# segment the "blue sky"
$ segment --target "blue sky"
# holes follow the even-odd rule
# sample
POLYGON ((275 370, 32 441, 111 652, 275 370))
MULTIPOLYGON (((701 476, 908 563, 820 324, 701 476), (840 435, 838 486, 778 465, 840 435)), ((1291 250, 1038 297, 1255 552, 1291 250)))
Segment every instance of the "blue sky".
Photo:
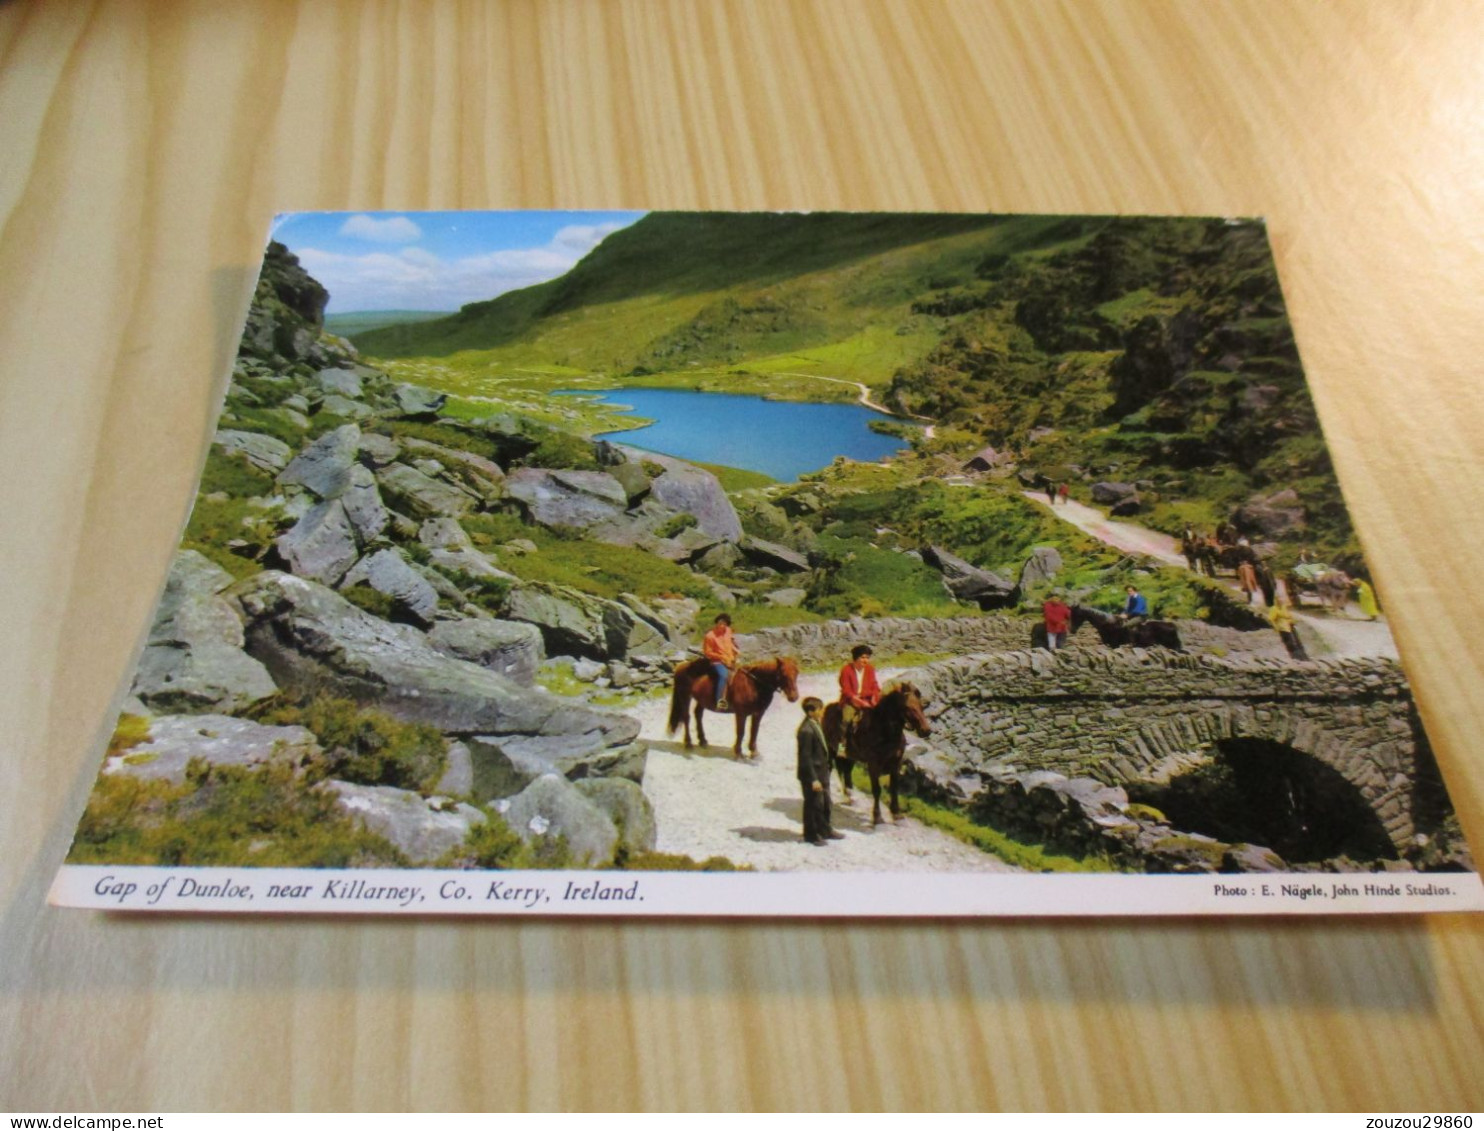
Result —
POLYGON ((331 294, 327 309, 331 313, 392 309, 448 311, 562 275, 607 235, 640 219, 644 212, 316 212, 280 214, 274 221, 273 238, 286 245, 331 294))

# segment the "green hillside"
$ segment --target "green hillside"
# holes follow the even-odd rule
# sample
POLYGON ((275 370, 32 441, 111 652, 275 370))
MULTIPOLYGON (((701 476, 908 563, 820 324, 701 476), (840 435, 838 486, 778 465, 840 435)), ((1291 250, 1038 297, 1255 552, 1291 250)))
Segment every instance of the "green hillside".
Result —
POLYGON ((448 317, 448 311, 438 312, 407 310, 379 310, 329 314, 325 316, 325 329, 331 333, 344 337, 350 337, 373 330, 395 325, 430 321, 448 317))

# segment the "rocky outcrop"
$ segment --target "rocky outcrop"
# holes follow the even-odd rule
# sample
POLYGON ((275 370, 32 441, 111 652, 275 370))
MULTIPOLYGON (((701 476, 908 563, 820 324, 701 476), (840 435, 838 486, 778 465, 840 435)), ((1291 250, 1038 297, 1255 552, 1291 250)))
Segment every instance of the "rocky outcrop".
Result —
POLYGON ((341 584, 342 589, 362 584, 391 598, 393 616, 424 627, 431 626, 439 607, 439 597, 432 585, 409 565, 397 549, 387 548, 362 558, 344 577, 341 584))
POLYGON ((404 464, 395 463, 376 471, 376 479, 384 496, 393 508, 416 519, 444 516, 458 517, 474 509, 476 501, 471 494, 404 464))
POLYGON ((462 620, 445 622, 434 626, 428 637, 429 644, 440 652, 491 670, 515 683, 528 687, 534 686, 536 673, 546 655, 540 630, 533 624, 502 620, 462 620))
POLYGON ((359 546, 355 536, 355 529, 341 500, 334 499, 316 504, 292 528, 277 539, 275 545, 278 555, 295 575, 330 585, 339 582, 359 556, 359 546))
POLYGON ((323 435, 305 447, 284 469, 278 477, 280 486, 304 486, 322 500, 338 498, 349 488, 351 468, 355 465, 362 437, 360 428, 354 424, 347 424, 323 435))
POLYGON ((749 561, 775 569, 781 572, 805 572, 810 568, 808 557, 783 545, 748 536, 741 539, 738 543, 738 548, 749 561))
POLYGON ((264 666, 244 652, 243 624, 231 604, 218 595, 232 584, 232 577, 196 551, 184 550, 176 554, 131 691, 152 710, 169 713, 240 710, 276 692, 276 686, 264 666))
POLYGON ((267 726, 246 720, 214 713, 188 716, 159 716, 149 719, 149 736, 145 741, 107 759, 102 772, 181 784, 186 780, 187 765, 196 758, 213 767, 229 766, 252 770, 274 765, 287 765, 297 772, 307 769, 321 758, 321 748, 313 733, 300 726, 267 726))
POLYGON ((393 397, 397 411, 404 416, 413 419, 434 419, 446 403, 448 395, 411 384, 398 384, 393 390, 393 397))
POLYGON ((545 837, 564 838, 573 863, 591 867, 611 862, 619 843, 619 833, 611 817, 597 804, 560 775, 548 774, 536 779, 518 795, 498 807, 513 831, 527 841, 545 837))
POLYGON ((1063 567, 1062 557, 1054 547, 1036 547, 1022 567, 1017 582, 1017 588, 1023 594, 1051 582, 1061 571, 1063 567))
POLYGON ((743 535, 741 523, 731 503, 716 477, 703 469, 669 457, 643 453, 643 458, 658 464, 666 470, 650 483, 650 498, 674 510, 695 515, 699 530, 731 542, 739 541, 743 535))
POLYGON ((1295 533, 1306 525, 1307 518, 1306 511, 1296 491, 1287 489, 1265 496, 1253 496, 1233 513, 1233 522, 1242 532, 1268 538, 1274 538, 1295 533))
POLYGON ((292 449, 282 441, 274 437, 259 433, 227 429, 216 432, 213 443, 229 454, 240 455, 256 468, 276 474, 284 469, 292 455, 292 449))
POLYGON ((506 600, 505 614, 508 619, 534 625, 541 631, 547 655, 569 655, 598 659, 621 658, 635 653, 660 654, 669 646, 667 636, 657 615, 644 616, 626 605, 592 596, 568 587, 539 583, 523 583, 513 587, 506 600))
POLYGON ((512 473, 506 480, 506 494, 523 505, 532 520, 545 526, 575 530, 581 530, 620 518, 628 505, 628 493, 619 481, 605 472, 522 468, 512 473))
POLYGON ((1129 499, 1138 499, 1138 488, 1133 483, 1101 481, 1093 484, 1090 489, 1090 494, 1094 503, 1111 506, 1129 499))
POLYGON ((657 827, 653 805, 638 785, 626 778, 586 778, 575 783, 578 791, 609 816, 618 831, 620 845, 629 852, 653 851, 657 843, 657 827))
POLYGON ((431 518, 422 524, 418 532, 418 541, 428 549, 431 563, 441 569, 478 578, 515 581, 516 577, 496 567, 488 556, 477 550, 460 524, 453 518, 431 518))
POLYGON ((336 796, 340 810, 392 844, 415 865, 432 864, 463 844, 470 831, 487 820, 485 814, 472 806, 443 797, 426 798, 416 792, 385 786, 364 785, 332 780, 324 786, 336 796))
POLYGON ((924 562, 941 571, 945 588, 957 599, 976 602, 982 609, 1000 607, 1011 602, 1015 587, 1010 582, 988 570, 977 567, 939 546, 931 546, 921 552, 924 562))
POLYGON ((322 691, 373 705, 399 719, 430 724, 451 735, 537 736, 570 743, 575 747, 628 745, 638 734, 638 723, 623 716, 589 709, 540 690, 524 688, 491 671, 437 652, 422 633, 406 625, 392 624, 359 610, 333 591, 298 577, 268 570, 246 581, 237 592, 248 619, 247 650, 267 666, 281 686, 307 692, 322 691))

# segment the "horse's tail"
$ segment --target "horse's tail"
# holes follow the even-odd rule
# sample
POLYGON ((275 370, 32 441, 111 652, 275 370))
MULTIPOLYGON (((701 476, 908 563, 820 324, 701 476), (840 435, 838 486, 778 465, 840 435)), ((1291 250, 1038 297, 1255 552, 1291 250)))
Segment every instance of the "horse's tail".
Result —
POLYGON ((672 734, 685 723, 690 699, 689 682, 681 672, 677 672, 674 681, 667 734, 672 734))

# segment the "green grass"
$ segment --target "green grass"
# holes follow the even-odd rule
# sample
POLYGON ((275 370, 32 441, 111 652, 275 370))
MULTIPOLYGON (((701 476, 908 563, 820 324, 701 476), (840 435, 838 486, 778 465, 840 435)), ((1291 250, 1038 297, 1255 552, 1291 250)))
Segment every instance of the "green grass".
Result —
POLYGON ((328 332, 345 338, 390 326, 432 321, 450 316, 451 312, 437 312, 402 310, 382 310, 330 314, 325 317, 324 324, 328 332))
POLYGON ((323 759, 310 773, 317 780, 331 778, 371 785, 385 785, 425 792, 431 791, 447 767, 447 746, 440 732, 430 725, 404 722, 346 699, 320 695, 304 700, 280 699, 255 707, 249 714, 266 725, 307 727, 318 739, 324 751, 323 759))
POLYGON ((404 867, 407 861, 390 843, 368 832, 341 812, 333 795, 324 789, 307 787, 286 765, 250 771, 237 767, 211 767, 194 759, 181 786, 161 781, 142 781, 124 774, 100 776, 89 799, 68 858, 70 863, 120 865, 295 867, 404 867))

